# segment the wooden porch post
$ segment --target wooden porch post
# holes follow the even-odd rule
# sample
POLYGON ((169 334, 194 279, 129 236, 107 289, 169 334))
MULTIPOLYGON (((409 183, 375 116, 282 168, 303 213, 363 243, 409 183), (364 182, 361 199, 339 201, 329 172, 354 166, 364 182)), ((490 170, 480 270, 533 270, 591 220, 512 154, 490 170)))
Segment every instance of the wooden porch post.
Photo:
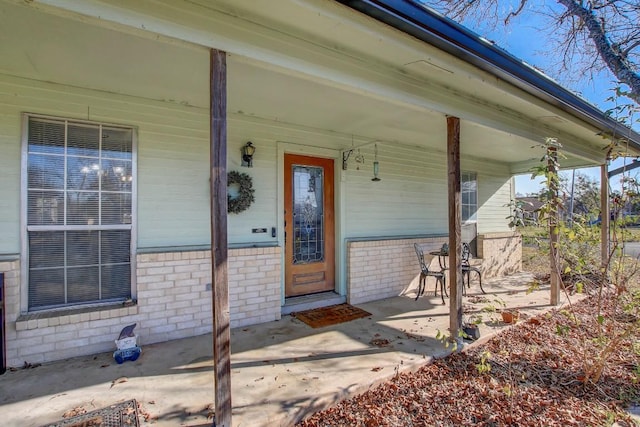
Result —
MULTIPOLYGON (((559 212, 556 208, 554 211, 550 212, 549 221, 550 260, 550 305, 559 305, 560 289, 560 275, 559 268, 558 245, 558 237, 557 228, 559 220, 559 212)), ((557 151, 555 147, 549 147, 549 153, 551 157, 548 161, 549 173, 558 175, 558 171, 556 166, 557 162, 557 151)), ((549 179, 551 196, 555 199, 558 195, 558 191, 557 184, 555 179, 549 179)), ((556 203, 552 201, 552 205, 557 208, 556 203)))
POLYGON ((452 340, 457 340, 462 321, 462 291, 461 256, 461 179, 460 156, 460 118, 447 116, 447 142, 448 176, 448 217, 449 239, 449 265, 450 301, 450 332, 452 340))
POLYGON ((231 407, 230 340, 229 291, 228 287, 227 264, 228 247, 227 242, 227 172, 226 168, 227 154, 227 103, 226 52, 211 48, 210 53, 210 191, 211 237, 212 303, 213 325, 213 349, 215 380, 215 411, 213 426, 222 427, 231 427, 231 407))
MULTIPOLYGON (((601 267, 607 269, 608 269, 609 248, 609 227, 610 215, 609 192, 609 179, 607 162, 601 166, 601 192, 600 196, 601 212, 601 267)), ((607 271, 602 272, 606 275, 607 271)))

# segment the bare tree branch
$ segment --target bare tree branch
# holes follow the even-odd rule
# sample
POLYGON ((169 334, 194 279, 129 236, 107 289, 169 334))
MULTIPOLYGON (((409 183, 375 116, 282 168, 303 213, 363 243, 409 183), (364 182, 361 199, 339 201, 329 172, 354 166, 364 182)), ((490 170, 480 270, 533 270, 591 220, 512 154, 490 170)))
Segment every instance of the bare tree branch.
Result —
POLYGON ((569 13, 579 18, 583 22, 589 33, 590 37, 604 62, 620 82, 627 84, 631 89, 633 99, 640 104, 640 75, 634 72, 618 46, 610 43, 606 35, 604 22, 604 19, 600 19, 591 11, 585 8, 579 1, 569 0, 558 0, 559 3, 566 7, 569 13))
POLYGON ((625 94, 640 105, 640 0, 554 0, 563 8, 552 7, 541 2, 532 2, 528 0, 469 0, 465 1, 453 0, 423 0, 423 2, 444 14, 466 24, 475 22, 484 29, 494 30, 501 24, 505 26, 512 24, 515 17, 536 14, 546 23, 539 31, 546 30, 552 39, 554 48, 548 54, 553 64, 551 69, 547 71, 553 76, 565 81, 591 75, 607 67, 619 82, 629 87, 625 94))
POLYGON ((527 0, 521 0, 519 5, 517 9, 513 12, 509 12, 507 16, 504 21, 505 25, 507 25, 510 23, 510 19, 517 16, 521 13, 525 6, 527 2, 527 0))

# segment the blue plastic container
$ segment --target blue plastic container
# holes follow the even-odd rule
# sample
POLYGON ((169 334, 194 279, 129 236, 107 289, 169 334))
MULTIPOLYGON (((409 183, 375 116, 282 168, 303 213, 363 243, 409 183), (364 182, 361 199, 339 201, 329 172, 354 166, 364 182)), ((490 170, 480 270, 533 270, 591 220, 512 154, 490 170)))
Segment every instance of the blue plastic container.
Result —
POLYGON ((135 346, 129 348, 117 350, 114 352, 113 356, 117 363, 121 364, 126 361, 133 361, 137 360, 140 355, 142 350, 139 346, 135 346))

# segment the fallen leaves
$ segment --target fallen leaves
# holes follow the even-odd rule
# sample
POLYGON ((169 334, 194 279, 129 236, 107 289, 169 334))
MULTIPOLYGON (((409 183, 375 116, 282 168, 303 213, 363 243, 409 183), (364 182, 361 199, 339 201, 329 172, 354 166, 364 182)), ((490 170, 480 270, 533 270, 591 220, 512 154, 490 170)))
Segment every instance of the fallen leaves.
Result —
POLYGON ((379 347, 387 347, 390 345, 390 341, 386 339, 379 338, 375 338, 368 342, 372 345, 379 347))
POLYGON ((87 410, 81 406, 79 406, 71 409, 63 413, 62 417, 66 419, 66 418, 70 418, 87 413, 87 410))
MULTIPOLYGON (((148 411, 138 402, 137 403, 137 409, 138 415, 143 417, 146 423, 147 422, 153 421, 157 419, 157 416, 152 415, 149 411, 148 411)), ((153 401, 153 405, 154 403, 155 405, 155 401, 153 401)), ((151 404, 152 402, 148 402, 151 404)))
POLYGON ((112 389, 115 385, 120 384, 126 382, 128 382, 128 378, 126 377, 121 377, 114 379, 111 383, 110 389, 111 387, 112 389))
MULTIPOLYGON (((571 329, 563 335, 557 333, 557 329, 569 325, 569 319, 559 311, 529 319, 505 331, 479 346, 475 346, 462 353, 456 353, 425 366, 416 372, 396 375, 388 382, 312 416, 299 424, 300 427, 341 426, 417 426, 434 425, 523 426, 556 425, 560 426, 609 425, 613 420, 622 425, 633 425, 621 406, 621 396, 639 397, 640 389, 634 369, 640 364, 640 358, 633 350, 633 345, 640 337, 630 337, 628 350, 618 355, 608 364, 601 381, 594 385, 583 383, 584 352, 593 340, 595 327, 589 327, 589 322, 594 322, 593 302, 588 299, 574 306, 575 313, 584 327, 571 329), (477 367, 486 351, 492 355, 484 362, 492 365, 489 373, 479 375, 477 367)), ((373 338, 371 345, 390 345, 387 340, 373 338)))

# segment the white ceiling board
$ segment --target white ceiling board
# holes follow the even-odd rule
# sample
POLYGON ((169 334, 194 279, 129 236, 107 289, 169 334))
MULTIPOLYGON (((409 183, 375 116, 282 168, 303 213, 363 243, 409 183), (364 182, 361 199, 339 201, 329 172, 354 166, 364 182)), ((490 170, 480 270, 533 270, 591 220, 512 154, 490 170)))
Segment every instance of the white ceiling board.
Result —
POLYGON ((437 146, 446 141, 446 127, 444 115, 426 110, 420 111, 414 108, 402 108, 393 104, 361 95, 343 91, 321 83, 295 77, 243 63, 234 62, 232 57, 228 67, 229 73, 228 103, 230 111, 296 124, 354 135, 361 139, 368 140, 379 139, 387 141, 402 141, 407 144, 437 146))
POLYGON ((0 72, 35 79, 106 91, 205 107, 208 106, 208 93, 198 89, 208 84, 209 72, 207 49, 187 49, 157 42, 78 22, 73 22, 67 19, 39 12, 20 6, 0 2, 0 72))

